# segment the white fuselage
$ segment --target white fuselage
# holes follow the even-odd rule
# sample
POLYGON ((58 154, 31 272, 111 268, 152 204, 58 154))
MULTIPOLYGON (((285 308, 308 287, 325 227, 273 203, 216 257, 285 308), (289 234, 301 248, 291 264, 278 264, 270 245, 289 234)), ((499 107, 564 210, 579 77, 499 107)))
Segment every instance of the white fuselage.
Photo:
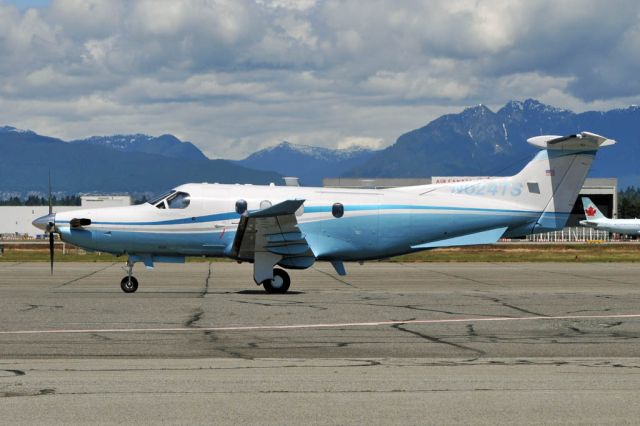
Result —
POLYGON ((508 184, 499 185, 495 197, 488 198, 457 191, 456 186, 447 187, 422 195, 408 188, 382 190, 210 184, 186 184, 175 189, 190 194, 189 207, 178 209, 160 209, 148 203, 136 206, 57 213, 55 223, 63 239, 89 249, 121 254, 142 253, 183 256, 192 255, 225 256, 233 240, 241 216, 234 211, 237 200, 246 200, 249 211, 255 211, 265 207, 265 201, 273 205, 289 199, 305 199, 303 207, 296 215, 299 226, 317 258, 353 260, 381 258, 413 251, 412 247, 426 242, 454 237, 496 227, 518 228, 524 226, 533 227, 541 212, 518 203, 522 194, 522 187, 515 190, 508 184), (73 218, 90 218, 91 225, 76 229, 69 226, 73 218), (332 206, 337 203, 344 205, 344 215, 338 219, 332 215, 332 206))
POLYGON ((599 230, 615 233, 630 235, 640 235, 640 219, 617 219, 602 218, 598 219, 589 219, 580 221, 581 225, 599 230))

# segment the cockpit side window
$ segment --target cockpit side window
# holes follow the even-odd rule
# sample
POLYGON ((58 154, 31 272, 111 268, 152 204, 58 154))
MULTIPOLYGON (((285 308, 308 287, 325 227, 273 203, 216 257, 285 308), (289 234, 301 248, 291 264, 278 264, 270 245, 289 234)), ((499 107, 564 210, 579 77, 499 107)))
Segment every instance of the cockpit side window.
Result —
POLYGON ((172 209, 184 209, 188 207, 190 203, 190 194, 182 192, 177 192, 169 197, 167 200, 169 208, 172 209))

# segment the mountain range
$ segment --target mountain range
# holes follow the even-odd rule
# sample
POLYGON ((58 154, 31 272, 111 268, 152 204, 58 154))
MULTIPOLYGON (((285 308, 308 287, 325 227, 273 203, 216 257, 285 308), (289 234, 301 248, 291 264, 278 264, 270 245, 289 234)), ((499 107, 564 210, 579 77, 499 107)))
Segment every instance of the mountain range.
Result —
POLYGON ((300 183, 305 186, 322 186, 322 178, 327 177, 340 176, 352 169, 363 164, 372 157, 375 151, 357 146, 345 149, 333 149, 294 144, 285 141, 275 146, 261 150, 235 163, 243 166, 259 170, 269 170, 274 171, 284 176, 294 176, 300 178, 300 183))
POLYGON ((161 155, 168 157, 185 159, 190 160, 209 160, 195 145, 190 142, 184 142, 172 135, 166 134, 156 137, 143 134, 135 134, 133 135, 93 136, 85 139, 73 140, 70 143, 76 143, 96 146, 109 147, 118 151, 127 153, 136 152, 161 155))
POLYGON ((331 149, 283 142, 273 147, 260 150, 239 161, 208 159, 194 144, 182 141, 172 135, 151 136, 139 134, 130 135, 96 136, 69 142, 8 126, 0 128, 0 197, 9 194, 46 193, 49 168, 57 192, 72 194, 83 192, 150 194, 187 182, 254 183, 281 183, 281 176, 298 176, 304 186, 321 185, 323 177, 401 178, 455 175, 507 175, 515 173, 534 155, 535 149, 525 142, 528 137, 544 134, 566 135, 586 130, 618 140, 618 144, 599 153, 590 173, 591 177, 618 177, 620 188, 640 184, 640 108, 636 106, 601 112, 594 111, 579 113, 546 105, 532 99, 511 102, 494 112, 483 104, 468 108, 459 113, 444 115, 419 128, 403 134, 389 147, 376 151, 358 147, 346 149, 331 149))
POLYGON ((530 137, 544 134, 567 135, 587 130, 617 140, 617 145, 599 152, 590 173, 591 177, 617 177, 621 188, 640 184, 640 108, 636 106, 603 112, 589 112, 577 113, 543 104, 532 99, 523 102, 511 101, 495 113, 483 104, 468 108, 460 113, 444 115, 422 127, 401 135, 394 144, 375 153, 367 161, 344 173, 348 177, 422 177, 454 175, 472 176, 509 175, 519 170, 535 153, 535 149, 525 142, 530 137))
MULTIPOLYGON (((194 155, 190 146, 183 147, 184 143, 173 137, 139 138, 140 143, 128 143, 124 146, 118 143, 107 143, 108 139, 89 139, 72 143, 7 126, 0 128, 0 194, 21 195, 32 193, 46 194, 48 190, 48 176, 50 170, 55 193, 129 193, 137 196, 157 193, 178 185, 189 182, 251 183, 262 184, 281 181, 281 176, 276 173, 249 169, 225 160, 211 160, 202 155, 194 155), (169 143, 170 149, 150 151, 149 144, 153 144, 157 139, 162 139, 158 145, 169 143)), ((124 136, 116 136, 115 141, 121 140, 124 136)), ((135 139, 134 135, 127 139, 135 139)))

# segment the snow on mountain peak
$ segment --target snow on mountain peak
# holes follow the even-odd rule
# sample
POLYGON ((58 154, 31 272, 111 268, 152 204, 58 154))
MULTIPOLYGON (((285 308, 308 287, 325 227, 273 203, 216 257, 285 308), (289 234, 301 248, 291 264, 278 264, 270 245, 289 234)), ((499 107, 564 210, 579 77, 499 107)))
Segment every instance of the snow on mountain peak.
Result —
POLYGON ((0 133, 16 133, 29 134, 33 134, 34 132, 30 130, 19 129, 12 126, 0 126, 0 133))
POLYGON ((323 147, 318 147, 302 144, 296 144, 286 141, 284 141, 277 145, 269 147, 255 153, 256 154, 263 154, 274 151, 279 149, 283 149, 295 152, 315 159, 332 161, 338 159, 347 159, 354 155, 355 155, 372 150, 358 145, 354 145, 341 149, 335 149, 323 147))

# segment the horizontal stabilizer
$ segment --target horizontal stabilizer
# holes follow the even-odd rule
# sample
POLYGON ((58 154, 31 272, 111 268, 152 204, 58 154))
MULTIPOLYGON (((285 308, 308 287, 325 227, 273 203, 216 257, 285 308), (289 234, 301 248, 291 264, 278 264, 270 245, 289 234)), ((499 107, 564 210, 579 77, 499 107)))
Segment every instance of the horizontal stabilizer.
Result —
POLYGON ((501 227, 474 233, 426 243, 410 247, 413 249, 424 249, 444 247, 463 246, 485 244, 493 244, 499 240, 507 229, 507 227, 501 227))
POLYGON ((547 135, 534 137, 527 139, 527 142, 535 146, 543 149, 560 150, 596 150, 601 147, 615 144, 617 141, 589 132, 582 132, 577 134, 565 136, 547 135))
POLYGON ((281 216, 294 214, 302 205, 306 200, 287 200, 264 209, 249 213, 249 217, 254 218, 260 218, 281 216))

